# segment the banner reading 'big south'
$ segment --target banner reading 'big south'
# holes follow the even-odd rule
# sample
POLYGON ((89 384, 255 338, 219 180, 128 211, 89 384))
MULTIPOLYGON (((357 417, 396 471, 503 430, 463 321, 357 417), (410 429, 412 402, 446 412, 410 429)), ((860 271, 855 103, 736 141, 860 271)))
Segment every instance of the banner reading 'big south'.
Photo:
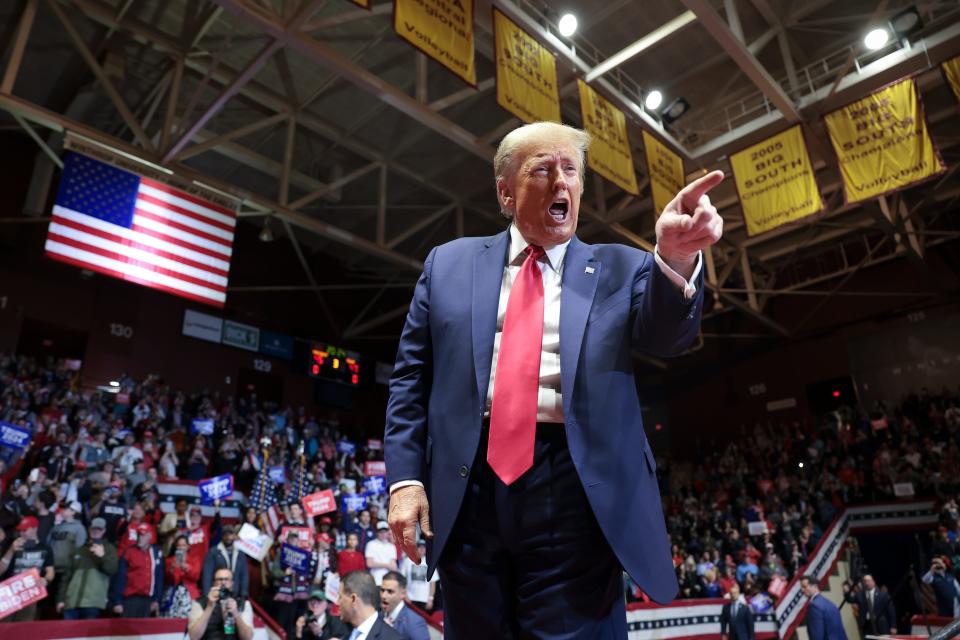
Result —
POLYGON ((524 122, 548 121, 561 122, 555 56, 538 42, 494 7, 493 13, 496 60, 496 83, 498 104, 524 122))
POLYGON ((958 101, 960 101, 960 56, 958 56, 942 63, 942 69, 949 85, 958 101))
POLYGON ((477 85, 474 48, 473 0, 396 0, 394 8, 394 29, 398 35, 473 86, 477 85))
POLYGON ((800 125, 795 126, 730 156, 730 160, 741 204, 748 235, 753 236, 820 211, 823 205, 800 125))
POLYGON ((633 195, 639 195, 624 114, 582 80, 578 79, 578 85, 583 126, 593 137, 588 154, 588 164, 593 170, 633 195))
POLYGON ((942 172, 945 168, 929 135, 914 79, 908 78, 882 89, 825 116, 825 120, 832 144, 837 155, 844 184, 845 201, 849 203, 867 200, 916 183, 942 172))
POLYGON ((655 213, 657 218, 666 206, 685 185, 685 177, 682 158, 645 130, 642 133, 646 161, 655 213))

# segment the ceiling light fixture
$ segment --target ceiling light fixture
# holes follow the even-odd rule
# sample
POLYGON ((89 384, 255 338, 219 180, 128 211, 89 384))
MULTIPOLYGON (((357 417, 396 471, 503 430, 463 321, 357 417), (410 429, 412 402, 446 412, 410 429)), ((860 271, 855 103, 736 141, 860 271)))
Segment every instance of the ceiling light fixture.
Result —
POLYGON ((264 224, 258 236, 259 240, 266 243, 272 242, 274 240, 274 236, 272 230, 270 226, 270 217, 265 217, 264 224))
POLYGON ((653 90, 647 94, 644 103, 647 110, 654 111, 660 107, 663 101, 663 96, 661 92, 657 90, 653 90))
POLYGON ((570 13, 565 13, 560 19, 557 26, 561 36, 566 37, 570 37, 576 32, 578 24, 577 17, 570 13))
POLYGON ((870 50, 877 50, 886 45, 890 38, 890 34, 886 28, 877 28, 870 31, 864 38, 864 45, 870 50))
POLYGON ((923 28, 924 24, 919 12, 915 6, 910 6, 893 17, 890 21, 890 25, 893 31, 899 38, 903 38, 916 32, 923 28))
POLYGON ((690 109, 690 105, 688 101, 682 97, 679 97, 674 100, 666 107, 661 110, 661 117, 664 123, 669 124, 681 117, 690 109))

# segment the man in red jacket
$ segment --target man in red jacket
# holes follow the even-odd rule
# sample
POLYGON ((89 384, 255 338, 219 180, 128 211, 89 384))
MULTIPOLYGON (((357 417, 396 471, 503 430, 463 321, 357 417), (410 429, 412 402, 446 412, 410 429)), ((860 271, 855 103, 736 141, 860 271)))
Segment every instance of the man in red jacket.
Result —
POLYGON ((162 555, 154 543, 154 531, 151 525, 143 523, 137 526, 138 538, 136 545, 128 548, 121 557, 119 570, 114 581, 111 600, 114 604, 113 611, 127 618, 145 618, 158 613, 160 599, 163 589, 163 573, 164 567, 162 555))

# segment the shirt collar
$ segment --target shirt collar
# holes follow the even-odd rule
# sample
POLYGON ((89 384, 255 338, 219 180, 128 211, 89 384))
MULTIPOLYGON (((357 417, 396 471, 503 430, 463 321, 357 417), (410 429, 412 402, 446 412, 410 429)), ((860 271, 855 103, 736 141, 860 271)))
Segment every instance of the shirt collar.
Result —
POLYGON ((388 615, 390 619, 395 621, 404 607, 404 603, 402 599, 388 615))
POLYGON ((378 613, 374 611, 374 613, 362 622, 357 628, 364 637, 368 636, 378 617, 378 613))
MULTIPOLYGON (((509 228, 510 236, 510 243, 508 257, 508 264, 512 265, 530 244, 523 237, 515 225, 511 224, 509 228)), ((561 271, 564 259, 570 240, 545 250, 545 254, 548 264, 558 275, 561 271)))

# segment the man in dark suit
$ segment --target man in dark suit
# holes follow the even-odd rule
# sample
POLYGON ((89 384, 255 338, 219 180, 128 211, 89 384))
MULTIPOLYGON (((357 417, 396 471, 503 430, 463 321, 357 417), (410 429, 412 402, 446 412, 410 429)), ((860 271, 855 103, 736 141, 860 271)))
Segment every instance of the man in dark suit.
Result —
POLYGON ((820 593, 819 585, 815 577, 809 576, 802 576, 800 582, 801 590, 809 600, 806 618, 808 637, 812 640, 847 640, 840 613, 836 606, 820 593))
POLYGON ((723 605, 720 618, 721 634, 722 640, 755 640, 755 623, 752 610, 747 602, 741 595, 739 586, 734 582, 729 591, 730 601, 723 605))
POLYGON ((351 625, 352 630, 347 638, 342 640, 403 640, 402 636, 384 622, 379 614, 380 590, 371 575, 364 571, 355 571, 345 575, 341 581, 338 601, 341 620, 351 625))
POLYGON ((864 574, 862 581, 862 589, 856 592, 847 592, 844 599, 849 603, 857 605, 858 609, 858 624, 862 634, 881 635, 896 634, 896 614, 894 604, 889 594, 878 589, 874 577, 870 574, 864 574))
POLYGON ((429 632, 425 620, 408 606, 405 601, 407 597, 407 582, 406 577, 396 571, 390 571, 383 576, 381 584, 381 605, 384 621, 391 626, 406 640, 429 640, 429 632))
POLYGON ((685 187, 660 215, 656 224, 657 246, 654 254, 621 245, 587 245, 575 237, 589 134, 554 123, 535 123, 510 132, 501 143, 494 160, 498 200, 511 224, 506 231, 488 238, 462 238, 431 250, 416 288, 399 346, 386 417, 385 450, 390 497, 389 522, 398 543, 413 561, 418 563, 416 524, 428 540, 427 557, 430 573, 438 567, 445 600, 445 635, 449 638, 581 637, 626 639, 622 569, 656 602, 669 602, 678 591, 655 473, 656 462, 644 434, 631 354, 638 350, 661 358, 680 353, 696 337, 703 303, 701 250, 719 240, 723 222, 705 194, 723 180, 723 172, 713 172, 685 187))

